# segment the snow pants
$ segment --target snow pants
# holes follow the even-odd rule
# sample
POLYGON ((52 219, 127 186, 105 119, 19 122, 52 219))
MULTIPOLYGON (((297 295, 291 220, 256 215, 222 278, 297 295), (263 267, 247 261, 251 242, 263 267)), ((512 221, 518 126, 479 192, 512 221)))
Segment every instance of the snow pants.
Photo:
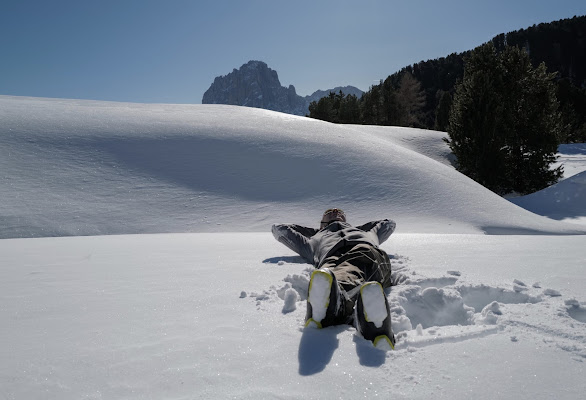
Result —
POLYGON ((352 290, 359 287, 364 283, 370 281, 379 281, 384 288, 391 287, 391 264, 388 255, 382 250, 377 247, 367 244, 358 244, 342 250, 335 255, 330 256, 326 258, 320 268, 327 268, 332 271, 341 287, 347 292, 350 298, 354 299, 358 293, 352 290))

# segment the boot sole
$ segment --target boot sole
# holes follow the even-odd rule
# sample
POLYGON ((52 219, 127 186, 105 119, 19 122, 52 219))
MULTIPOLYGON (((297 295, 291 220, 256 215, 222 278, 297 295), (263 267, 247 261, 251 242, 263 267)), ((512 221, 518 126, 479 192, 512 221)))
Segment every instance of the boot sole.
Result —
POLYGON ((311 304, 312 310, 311 309, 312 316, 307 321, 305 325, 306 327, 315 325, 318 328, 322 328, 321 321, 325 318, 330 301, 330 295, 333 279, 329 273, 321 270, 317 270, 312 273, 309 285, 308 296, 307 301, 311 304))
POLYGON ((381 336, 376 337, 373 342, 374 347, 384 351, 394 350, 394 346, 391 340, 388 336, 384 335, 379 335, 381 336))
MULTIPOLYGON (((383 325, 390 317, 387 310, 386 301, 386 296, 380 282, 369 282, 360 287, 360 299, 364 320, 368 323, 372 324, 379 331, 373 339, 369 338, 372 342, 375 348, 385 351, 394 350, 394 345, 393 341, 388 335, 384 333, 383 325)), ((392 330, 390 334, 392 338, 392 330)))
POLYGON ((381 328, 385 319, 387 318, 387 311, 385 303, 385 295, 381 284, 377 282, 370 282, 363 285, 360 290, 360 294, 362 298, 363 310, 366 321, 374 324, 377 328, 381 328))

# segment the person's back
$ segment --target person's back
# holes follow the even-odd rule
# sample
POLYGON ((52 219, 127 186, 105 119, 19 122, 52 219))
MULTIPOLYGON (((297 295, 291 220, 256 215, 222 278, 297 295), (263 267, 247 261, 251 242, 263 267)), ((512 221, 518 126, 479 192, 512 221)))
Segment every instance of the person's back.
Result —
POLYGON ((364 243, 377 247, 386 240, 394 231, 396 225, 394 221, 385 219, 378 221, 374 221, 355 227, 344 221, 334 220, 319 230, 292 224, 275 224, 272 228, 273 237, 303 257, 318 269, 327 257, 355 244, 364 243))

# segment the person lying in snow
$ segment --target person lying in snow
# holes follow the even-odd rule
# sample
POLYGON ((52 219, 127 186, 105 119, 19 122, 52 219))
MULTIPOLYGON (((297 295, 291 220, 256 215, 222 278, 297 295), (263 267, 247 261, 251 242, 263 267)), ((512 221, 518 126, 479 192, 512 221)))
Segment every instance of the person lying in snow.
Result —
POLYGON ((342 210, 335 208, 324 211, 319 229, 311 228, 293 224, 276 224, 272 226, 272 233, 275 238, 316 267, 311 275, 308 292, 306 320, 305 326, 314 326, 318 328, 341 324, 353 324, 365 339, 370 340, 378 348, 394 348, 395 340, 392 330, 388 303, 383 289, 391 286, 391 265, 388 255, 378 247, 382 243, 394 232, 396 225, 394 221, 386 219, 371 222, 355 227, 346 222, 346 216, 342 210))

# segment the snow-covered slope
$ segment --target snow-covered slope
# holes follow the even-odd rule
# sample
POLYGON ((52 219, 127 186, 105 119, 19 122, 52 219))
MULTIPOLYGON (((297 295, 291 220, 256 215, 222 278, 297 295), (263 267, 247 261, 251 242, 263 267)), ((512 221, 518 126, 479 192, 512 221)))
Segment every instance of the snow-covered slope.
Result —
POLYGON ((582 224, 567 224, 532 214, 493 194, 453 170, 440 133, 410 129, 337 125, 256 109, 222 106, 145 105, 0 96, 0 237, 109 234, 105 236, 2 239, 0 247, 0 398, 13 399, 227 399, 340 399, 371 398, 414 399, 579 399, 585 391, 586 331, 586 235, 482 235, 477 233, 566 233, 585 230, 582 224), (334 205, 344 207, 353 223, 387 216, 396 220, 399 229, 381 247, 390 254, 397 284, 387 292, 398 342, 395 352, 377 351, 350 326, 302 330, 310 266, 267 233, 272 222, 295 222, 314 226, 324 208, 334 205), (164 234, 112 235, 112 233, 197 232, 164 234))
POLYGON ((578 174, 586 170, 586 143, 574 143, 572 144, 561 144, 558 148, 558 154, 557 152, 558 161, 552 166, 556 167, 562 165, 564 169, 563 179, 566 179, 578 174))
POLYGON ((537 214, 546 216, 553 219, 586 224, 586 170, 563 180, 554 185, 535 193, 522 197, 510 199, 510 201, 537 214))
POLYGON ((267 231, 273 221, 315 224, 324 209, 333 206, 344 208, 351 222, 389 216, 399 221, 398 232, 494 233, 529 232, 570 233, 581 229, 529 213, 494 194, 438 160, 448 154, 439 132, 424 134, 420 130, 358 126, 347 127, 265 110, 215 105, 149 105, 0 96, 0 168, 3 174, 0 184, 0 238, 166 232, 267 231))

